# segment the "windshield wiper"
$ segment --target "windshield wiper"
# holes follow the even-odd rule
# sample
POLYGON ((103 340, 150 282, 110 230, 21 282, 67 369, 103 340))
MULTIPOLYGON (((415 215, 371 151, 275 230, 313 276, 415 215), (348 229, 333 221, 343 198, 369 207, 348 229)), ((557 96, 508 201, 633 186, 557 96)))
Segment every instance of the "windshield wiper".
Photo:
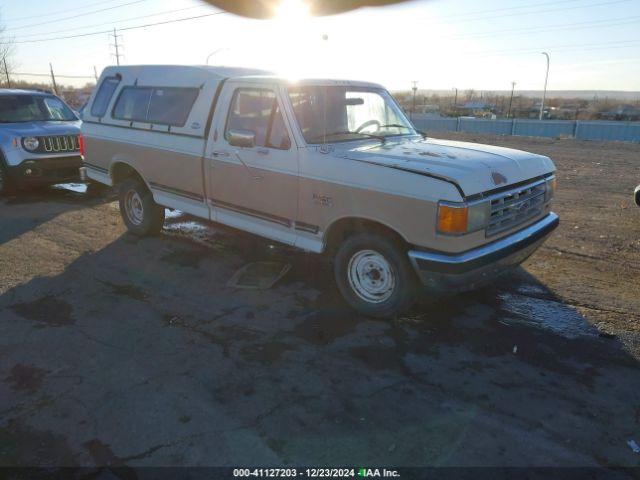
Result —
POLYGON ((414 130, 413 128, 406 125, 391 123, 393 124, 387 124, 381 125, 377 128, 395 127, 396 128, 404 128, 408 130, 414 130))
POLYGON ((387 125, 382 125, 378 128, 392 127, 399 128, 404 128, 408 130, 412 130, 420 135, 424 138, 427 138, 427 134, 425 132, 418 130, 413 127, 410 127, 406 125, 398 124, 385 124, 387 125))
POLYGON ((372 138, 377 139, 383 143, 387 142, 384 136, 366 133, 361 132, 343 131, 337 131, 335 132, 327 133, 313 138, 309 143, 315 143, 315 141, 338 135, 359 135, 364 136, 368 138, 372 138))

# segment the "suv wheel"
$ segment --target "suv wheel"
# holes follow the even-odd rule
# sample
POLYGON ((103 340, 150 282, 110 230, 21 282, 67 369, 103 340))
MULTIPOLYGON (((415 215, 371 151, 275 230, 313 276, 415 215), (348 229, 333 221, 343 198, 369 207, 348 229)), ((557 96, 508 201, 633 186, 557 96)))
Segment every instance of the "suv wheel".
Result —
POLYGON ((634 194, 634 198, 635 202, 639 207, 640 205, 640 185, 638 185, 635 190, 634 194))
POLYGON ((10 180, 2 163, 0 161, 0 197, 11 193, 12 188, 11 187, 10 180))
POLYGON ((405 252, 397 243, 381 235, 364 233, 347 238, 339 248, 335 258, 334 271, 338 288, 349 305, 361 313, 375 317, 391 317, 404 312, 413 305, 416 283, 416 278, 405 252))
POLYGON ((163 207, 154 202, 152 194, 142 181, 135 179, 130 179, 123 182, 120 187, 119 200, 119 205, 122 218, 129 231, 136 235, 141 236, 154 235, 160 232, 163 225, 165 216, 163 207))

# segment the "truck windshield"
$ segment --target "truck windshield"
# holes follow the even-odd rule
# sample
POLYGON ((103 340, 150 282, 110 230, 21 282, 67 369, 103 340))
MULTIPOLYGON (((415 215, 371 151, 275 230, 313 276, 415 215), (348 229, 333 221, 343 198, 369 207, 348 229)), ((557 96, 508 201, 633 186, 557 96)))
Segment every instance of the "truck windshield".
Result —
POLYGON ((399 135, 417 135, 416 131, 387 91, 383 89, 343 86, 314 86, 291 86, 288 91, 295 115, 307 143, 314 144, 329 142, 342 142, 372 138, 384 141, 385 137, 399 135))
POLYGON ((58 98, 53 96, 33 95, 0 95, 0 123, 30 122, 35 121, 73 121, 78 119, 71 109, 63 102, 58 98))

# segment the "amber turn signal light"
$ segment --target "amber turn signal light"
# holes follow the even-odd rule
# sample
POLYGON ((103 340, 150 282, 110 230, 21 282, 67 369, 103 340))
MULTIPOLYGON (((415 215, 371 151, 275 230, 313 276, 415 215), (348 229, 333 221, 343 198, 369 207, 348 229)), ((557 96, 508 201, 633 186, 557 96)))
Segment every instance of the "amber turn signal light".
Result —
POLYGON ((468 220, 468 207, 466 206, 456 207, 447 205, 441 203, 438 208, 438 220, 437 225, 439 233, 450 234, 462 234, 467 232, 468 220))

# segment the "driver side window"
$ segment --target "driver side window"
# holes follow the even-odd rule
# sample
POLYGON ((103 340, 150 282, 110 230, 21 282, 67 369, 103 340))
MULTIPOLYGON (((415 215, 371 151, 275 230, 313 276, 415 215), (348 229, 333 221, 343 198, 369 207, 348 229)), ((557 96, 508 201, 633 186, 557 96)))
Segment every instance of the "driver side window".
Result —
POLYGON ((233 130, 247 130, 255 133, 255 146, 286 150, 290 149, 291 143, 275 93, 270 89, 238 88, 234 93, 229 112, 225 132, 225 138, 228 139, 228 131, 233 130))

